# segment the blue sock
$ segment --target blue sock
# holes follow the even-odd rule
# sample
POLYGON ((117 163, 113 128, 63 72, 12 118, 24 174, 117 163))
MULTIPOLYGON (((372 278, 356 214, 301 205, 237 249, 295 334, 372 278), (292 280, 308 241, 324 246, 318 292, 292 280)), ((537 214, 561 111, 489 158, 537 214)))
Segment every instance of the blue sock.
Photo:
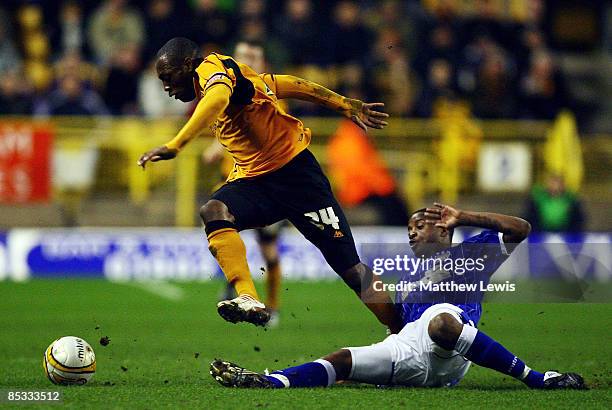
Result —
POLYGON ((525 379, 522 380, 526 385, 532 388, 542 388, 544 385, 544 374, 536 371, 532 369, 530 369, 528 374, 525 379))
POLYGON ((458 351, 471 361, 481 366, 489 368, 511 376, 522 381, 528 386, 532 388, 539 388, 543 387, 543 379, 544 375, 529 368, 525 363, 499 343, 481 331, 479 331, 472 327, 464 325, 464 329, 457 343, 458 351), (473 339, 470 344, 469 339, 473 339))
POLYGON ((276 388, 293 387, 325 387, 334 383, 336 378, 335 370, 329 361, 320 359, 313 362, 306 363, 301 365, 274 372, 265 377, 273 383, 276 388))

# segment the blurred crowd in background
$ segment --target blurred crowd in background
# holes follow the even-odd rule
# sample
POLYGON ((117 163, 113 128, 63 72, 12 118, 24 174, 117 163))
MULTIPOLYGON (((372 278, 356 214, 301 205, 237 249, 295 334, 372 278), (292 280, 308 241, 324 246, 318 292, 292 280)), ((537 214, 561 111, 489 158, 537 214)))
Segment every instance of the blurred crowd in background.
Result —
MULTIPOLYGON (((446 193, 447 197, 474 192, 478 147, 484 133, 475 119, 552 119, 544 146, 565 148, 553 152, 558 158, 527 176, 520 198, 532 187, 527 202, 508 203, 500 198, 497 205, 512 207, 507 211, 526 215, 536 230, 568 232, 605 224, 607 204, 587 203, 585 207, 577 193, 581 183, 564 180, 571 165, 583 172, 575 118, 581 132, 593 136, 610 134, 609 68, 612 63, 612 7, 596 0, 328 0, 3 0, 0 4, 0 115, 35 116, 134 116, 165 119, 170 128, 190 112, 194 106, 167 97, 154 68, 157 50, 168 40, 179 35, 198 42, 204 56, 213 51, 232 56, 236 44, 243 41, 263 46, 267 72, 294 74, 320 83, 352 98, 385 102, 387 111, 395 118, 454 118, 441 133, 441 143, 424 146, 423 152, 407 152, 389 167, 371 140, 347 123, 328 135, 327 166, 342 203, 361 224, 404 224, 407 198, 418 207, 428 194, 446 193), (458 159, 444 174, 433 170, 436 159, 443 165, 458 159), (547 177, 538 182, 540 173, 545 167, 547 177), (599 219, 590 217, 597 208, 599 219)), ((78 147, 55 145, 53 153, 54 162, 53 187, 65 209, 62 225, 82 224, 80 217, 105 214, 101 212, 80 213, 82 194, 92 189, 105 195, 123 186, 122 172, 114 168, 117 146, 107 146, 101 155, 98 145, 84 140, 78 147), (76 189, 73 176, 82 176, 76 189), (70 177, 66 183, 59 175, 70 177)), ((607 191, 596 184, 606 184, 605 140, 592 141, 590 152, 601 159, 588 162, 596 199, 607 191)), ((291 101, 288 110, 298 116, 336 115, 312 104, 291 101)), ((130 179, 130 199, 139 204, 149 191, 130 179)), ((128 218, 119 222, 112 220, 86 220, 92 225, 146 223, 128 218)), ((161 207, 153 223, 170 214, 167 207, 161 207)), ((138 121, 142 134, 152 121, 138 121)), ((129 146, 121 155, 132 156, 129 146)), ((128 127, 130 135, 138 130, 128 127)))
MULTIPOLYGON (((520 118, 553 119, 562 107, 573 108, 564 79, 553 58, 545 16, 545 2, 541 0, 513 2, 520 6, 514 16, 507 8, 499 8, 500 1, 479 0, 471 2, 471 13, 462 13, 457 1, 395 1, 227 0, 190 0, 21 1, 9 0, 0 4, 0 114, 71 115, 143 115, 152 117, 185 113, 185 107, 165 95, 153 67, 156 52, 170 37, 181 36, 189 37, 202 46, 203 53, 214 51, 230 54, 234 44, 241 39, 263 43, 271 70, 307 76, 352 97, 385 102, 390 113, 397 116, 428 117, 434 115, 440 100, 466 101, 477 118, 520 118)), ((298 114, 326 114, 311 106, 299 106, 293 110, 298 114)))

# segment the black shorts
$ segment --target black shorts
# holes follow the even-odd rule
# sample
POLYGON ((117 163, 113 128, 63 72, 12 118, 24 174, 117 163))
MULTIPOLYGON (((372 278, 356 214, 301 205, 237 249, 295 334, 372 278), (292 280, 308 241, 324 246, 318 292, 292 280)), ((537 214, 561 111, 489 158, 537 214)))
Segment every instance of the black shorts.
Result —
POLYGON ((211 199, 218 200, 224 203, 234 217, 238 230, 267 226, 287 218, 302 234, 320 250, 328 263, 338 274, 359 263, 352 233, 343 212, 333 194, 328 180, 311 151, 304 150, 283 167, 275 171, 257 177, 241 179, 225 184, 213 194, 211 199))

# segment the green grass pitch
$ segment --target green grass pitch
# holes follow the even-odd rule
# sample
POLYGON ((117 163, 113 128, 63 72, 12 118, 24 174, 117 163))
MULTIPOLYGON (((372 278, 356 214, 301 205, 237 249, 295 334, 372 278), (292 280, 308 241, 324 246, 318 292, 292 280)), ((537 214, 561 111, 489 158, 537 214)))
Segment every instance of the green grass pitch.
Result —
POLYGON ((118 284, 100 280, 34 280, 27 283, 0 282, 0 389, 33 390, 37 389, 62 390, 64 405, 76 408, 292 408, 455 408, 459 407, 484 408, 612 408, 612 314, 612 304, 485 304, 481 328, 538 370, 574 370, 584 375, 592 390, 553 392, 528 390, 520 382, 475 365, 458 386, 451 389, 379 388, 355 385, 336 386, 328 389, 276 390, 239 390, 222 388, 209 376, 208 365, 213 358, 224 358, 255 370, 282 368, 312 360, 343 346, 371 344, 384 338, 384 329, 343 284, 338 282, 284 282, 282 288, 282 314, 280 327, 268 331, 245 324, 232 325, 216 315, 215 303, 221 282, 174 283, 182 292, 181 299, 169 300, 133 284, 118 284), (81 336, 91 343, 97 355, 98 370, 90 384, 80 387, 55 387, 45 378, 41 363, 44 350, 53 339, 66 335, 81 336), (105 348, 98 343, 104 335, 112 341, 105 348))

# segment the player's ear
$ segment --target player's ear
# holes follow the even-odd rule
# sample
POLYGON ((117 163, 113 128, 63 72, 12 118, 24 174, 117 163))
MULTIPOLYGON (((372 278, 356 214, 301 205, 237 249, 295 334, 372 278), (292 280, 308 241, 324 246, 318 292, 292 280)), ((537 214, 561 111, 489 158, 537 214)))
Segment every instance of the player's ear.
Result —
POLYGON ((194 71, 196 67, 194 65, 194 58, 190 57, 186 57, 184 61, 184 65, 183 66, 187 69, 185 70, 191 72, 194 71))

